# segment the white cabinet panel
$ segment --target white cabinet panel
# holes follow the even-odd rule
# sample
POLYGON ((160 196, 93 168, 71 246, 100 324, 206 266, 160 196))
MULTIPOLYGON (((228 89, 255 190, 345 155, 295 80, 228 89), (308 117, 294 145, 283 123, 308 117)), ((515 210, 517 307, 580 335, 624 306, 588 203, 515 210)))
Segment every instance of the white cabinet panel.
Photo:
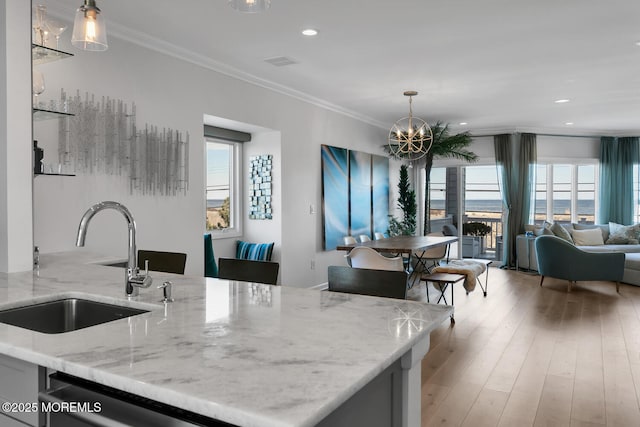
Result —
MULTIPOLYGON (((41 379, 39 366, 6 356, 0 355, 0 403, 8 402, 11 403, 37 403, 40 384, 45 384, 39 380, 41 379)), ((12 412, 10 416, 32 426, 38 426, 39 416, 39 412, 12 412)))

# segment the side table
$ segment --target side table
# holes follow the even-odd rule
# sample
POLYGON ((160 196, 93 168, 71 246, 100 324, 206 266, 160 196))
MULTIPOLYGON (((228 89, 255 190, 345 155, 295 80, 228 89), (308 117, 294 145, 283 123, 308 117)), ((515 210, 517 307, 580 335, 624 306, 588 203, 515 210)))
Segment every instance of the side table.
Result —
POLYGON ((516 270, 537 271, 537 259, 535 251, 535 244, 536 236, 518 235, 516 238, 516 270))

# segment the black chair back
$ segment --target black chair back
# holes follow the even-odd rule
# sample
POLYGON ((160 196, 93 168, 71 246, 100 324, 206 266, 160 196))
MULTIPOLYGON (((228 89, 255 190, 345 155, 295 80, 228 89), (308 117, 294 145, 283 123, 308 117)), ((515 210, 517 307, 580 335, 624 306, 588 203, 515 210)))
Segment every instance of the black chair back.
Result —
POLYGON ((138 267, 143 271, 145 267, 145 260, 149 260, 149 270, 160 272, 174 273, 179 274, 184 274, 186 262, 186 253, 165 252, 144 250, 138 250, 138 267))
POLYGON ((405 299, 407 290, 407 273, 403 271, 393 271, 355 268, 340 266, 328 266, 328 285, 330 291, 350 293, 383 297, 405 299))
POLYGON ((452 224, 444 224, 442 228, 442 232, 444 236, 456 236, 458 235, 458 231, 456 227, 452 224))
POLYGON ((218 278, 224 279, 260 283, 272 285, 276 285, 279 269, 279 263, 267 261, 260 261, 231 258, 219 258, 218 263, 218 278))

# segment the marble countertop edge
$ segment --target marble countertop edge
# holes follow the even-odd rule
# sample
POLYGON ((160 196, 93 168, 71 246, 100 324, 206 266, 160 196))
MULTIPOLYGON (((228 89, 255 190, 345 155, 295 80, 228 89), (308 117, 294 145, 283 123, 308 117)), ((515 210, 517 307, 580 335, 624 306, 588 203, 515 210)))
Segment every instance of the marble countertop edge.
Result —
MULTIPOLYGON (((74 254, 71 261, 64 253, 43 258, 42 277, 26 272, 0 277, 0 310, 65 297, 76 297, 149 309, 154 313, 143 314, 134 326, 144 324, 145 329, 122 330, 117 322, 93 327, 93 337, 105 333, 118 338, 136 338, 139 346, 148 345, 148 353, 135 353, 137 367, 127 374, 128 359, 118 352, 121 340, 114 345, 115 354, 107 353, 102 361, 71 357, 65 341, 76 342, 71 346, 77 353, 106 350, 100 340, 74 340, 73 335, 60 335, 61 348, 56 337, 3 324, 0 354, 89 380, 242 427, 311 427, 320 422, 410 350, 429 340, 430 333, 448 319, 453 311, 452 307, 404 300, 389 300, 357 295, 319 297, 323 291, 262 285, 247 288, 235 283, 187 276, 175 276, 177 301, 169 306, 168 318, 165 304, 157 302, 158 295, 149 291, 136 300, 128 301, 121 294, 120 270, 100 265, 109 258, 74 254), (250 388, 228 399, 225 394, 210 393, 198 376, 182 368, 177 376, 155 375, 167 371, 157 364, 155 354, 163 354, 167 344, 178 346, 180 342, 173 342, 187 324, 194 332, 185 336, 185 342, 196 345, 202 367, 225 367, 230 357, 214 359, 210 356, 234 356, 238 350, 247 350, 245 363, 253 363, 252 354, 274 332, 284 329, 286 334, 283 343, 305 343, 310 331, 321 332, 323 323, 315 323, 328 318, 326 312, 345 316, 339 333, 329 334, 346 341, 337 354, 322 339, 308 340, 309 345, 323 345, 320 352, 292 352, 291 380, 282 381, 282 389, 271 387, 272 382, 264 382, 264 388, 250 388), (232 304, 231 319, 221 320, 205 320, 205 290, 216 289, 237 289, 233 295, 241 301, 241 310, 232 304), (310 375, 306 381, 297 380, 303 371, 296 367, 298 360, 317 360, 321 377, 310 375), (219 345, 206 347, 214 336, 201 333, 206 323, 209 333, 225 331, 241 334, 237 343, 221 339, 219 345), (243 334, 246 326, 261 325, 262 334, 243 334), (266 402, 254 404, 261 390, 272 390, 266 402), (273 314, 282 317, 282 324, 273 320, 262 330, 262 321, 273 314), (151 323, 148 342, 145 317, 161 322, 151 323), (261 291, 269 292, 268 305, 262 306, 261 291), (92 282, 86 285, 82 278, 91 273, 92 282), (349 321, 359 326, 341 331, 349 321), (164 330, 174 334, 161 339, 164 330), (369 324, 376 325, 377 329, 367 332, 369 324), (206 364, 207 360, 218 360, 222 363, 206 364), (332 382, 339 378, 340 389, 332 382), (339 377, 340 369, 347 370, 339 377)), ((265 364, 267 374, 263 378, 281 382, 273 372, 278 372, 282 362, 288 363, 288 353, 273 352, 280 357, 271 360, 259 351, 257 361, 265 364)), ((221 374, 224 370, 211 371, 211 379, 229 379, 229 383, 211 382, 212 386, 238 383, 237 378, 242 378, 248 386, 251 382, 240 370, 236 378, 221 374)), ((190 355, 188 348, 171 347, 171 357, 190 355)), ((78 336, 91 337, 86 332, 78 332, 78 336)), ((185 364, 177 357, 173 363, 185 364)))

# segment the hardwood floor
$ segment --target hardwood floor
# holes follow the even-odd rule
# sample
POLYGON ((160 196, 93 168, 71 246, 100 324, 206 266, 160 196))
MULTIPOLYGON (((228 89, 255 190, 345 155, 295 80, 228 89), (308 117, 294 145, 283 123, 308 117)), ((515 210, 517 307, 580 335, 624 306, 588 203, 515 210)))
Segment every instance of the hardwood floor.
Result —
MULTIPOLYGON (((459 283, 455 289, 455 327, 446 322, 431 334, 431 350, 422 361, 422 426, 570 426, 640 426, 640 287, 622 284, 618 295, 613 282, 579 282, 568 294, 566 281, 546 277, 543 288, 539 286, 539 275, 490 268, 488 296, 484 298, 479 287, 467 296, 459 283)), ((410 298, 427 301, 424 283, 410 291, 410 298)), ((430 288, 430 297, 440 294, 430 288)))

